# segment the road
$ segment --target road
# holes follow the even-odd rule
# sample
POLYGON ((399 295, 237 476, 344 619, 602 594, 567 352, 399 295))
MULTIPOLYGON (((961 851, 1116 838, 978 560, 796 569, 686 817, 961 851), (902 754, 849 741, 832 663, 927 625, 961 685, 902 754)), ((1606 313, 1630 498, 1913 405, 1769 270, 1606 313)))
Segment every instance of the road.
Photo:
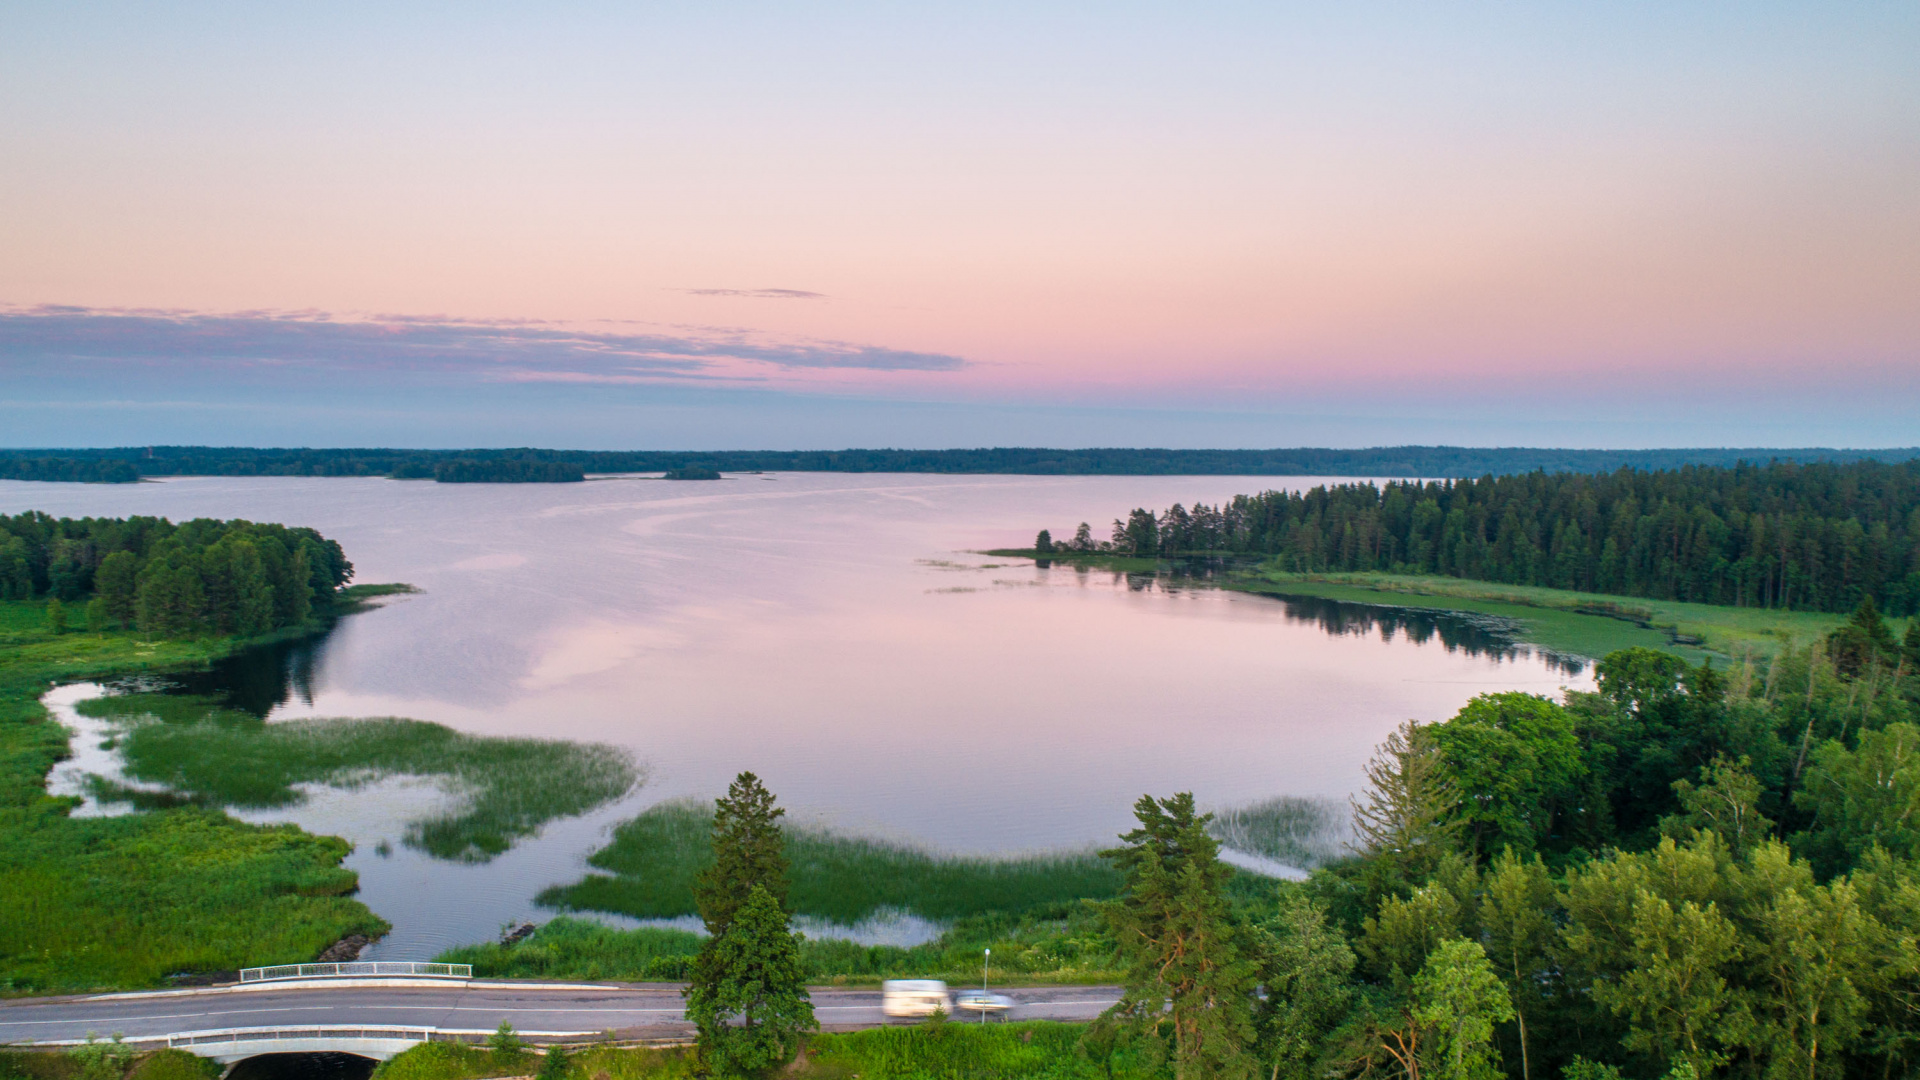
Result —
MULTIPOLYGON (((0 1002, 0 1044, 80 1039, 91 1033, 104 1038, 118 1032, 129 1040, 224 1028, 403 1025, 455 1030, 491 1030, 504 1020, 523 1032, 613 1032, 621 1038, 664 1038, 689 1034, 678 986, 546 986, 477 981, 414 986, 288 986, 78 997, 16 999, 0 1002)), ((1010 1019, 1088 1020, 1119 998, 1118 987, 1043 987, 999 990, 1016 1000, 1010 1019)), ((885 1024, 878 990, 814 989, 811 993, 817 1019, 827 1031, 885 1024)))

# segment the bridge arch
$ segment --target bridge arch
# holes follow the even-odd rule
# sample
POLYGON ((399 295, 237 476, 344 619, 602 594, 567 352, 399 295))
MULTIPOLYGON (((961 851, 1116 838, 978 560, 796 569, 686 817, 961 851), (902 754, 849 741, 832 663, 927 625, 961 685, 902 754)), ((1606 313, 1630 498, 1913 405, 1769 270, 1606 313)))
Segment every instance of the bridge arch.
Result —
POLYGON ((336 1051, 315 1052, 278 1052, 245 1058, 231 1064, 224 1075, 224 1080, 367 1080, 379 1062, 373 1058, 336 1051))

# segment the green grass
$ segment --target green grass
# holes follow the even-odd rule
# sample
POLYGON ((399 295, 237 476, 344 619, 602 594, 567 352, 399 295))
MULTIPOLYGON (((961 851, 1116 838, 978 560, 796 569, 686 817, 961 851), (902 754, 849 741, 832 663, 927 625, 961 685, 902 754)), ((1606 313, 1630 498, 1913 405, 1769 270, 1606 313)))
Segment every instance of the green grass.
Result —
POLYGON ((1555 651, 1596 658, 1620 648, 1643 645, 1681 653, 1697 661, 1706 649, 1723 656, 1768 658, 1790 643, 1816 640, 1845 621, 1845 615, 1708 605, 1473 581, 1446 577, 1378 574, 1307 575, 1261 570, 1234 574, 1230 587, 1273 594, 1314 596, 1354 602, 1465 611, 1509 617, 1523 625, 1523 640, 1555 651))
MULTIPOLYGON (((802 1058, 779 1071, 779 1075, 805 1080, 1044 1080, 1143 1080, 1162 1076, 1126 1050, 1106 1055, 1082 1043, 1086 1025, 1038 1021, 981 1024, 952 1021, 811 1036, 802 1058)), ((484 1048, 451 1043, 424 1043, 379 1066, 374 1080, 477 1080, 534 1073, 540 1068, 540 1056, 531 1052, 501 1057, 484 1048)), ((565 1076, 570 1080, 678 1080, 699 1075, 692 1052, 682 1047, 654 1048, 596 1044, 571 1051, 565 1076)))
MULTIPOLYGON (((457 809, 409 824, 404 842, 442 859, 485 862, 555 818, 580 814, 626 793, 639 777, 628 753, 610 746, 535 739, 471 737, 437 724, 405 719, 322 719, 267 724, 205 698, 147 692, 95 699, 79 704, 82 713, 117 720, 124 726, 119 745, 129 777, 165 786, 185 801, 242 808, 270 808, 296 804, 303 797, 294 784, 319 783, 352 788, 392 775, 436 776, 460 794, 457 809)), ((103 798, 152 803, 151 795, 122 789, 97 791, 103 798)))
MULTIPOLYGON (((70 818, 71 800, 46 795, 47 771, 67 754, 67 733, 49 719, 38 697, 57 682, 198 667, 257 642, 228 639, 158 640, 127 632, 47 632, 41 603, 0 601, 0 993, 68 991, 153 986, 175 973, 305 960, 348 933, 382 934, 387 925, 351 896, 356 877, 339 865, 348 848, 339 839, 311 836, 293 827, 252 827, 212 811, 191 807, 112 818, 70 818)), ((313 633, 324 626, 323 620, 296 633, 313 633)))
POLYGON ((1082 1046, 1086 1025, 1038 1021, 981 1024, 954 1021, 814 1036, 809 1043, 806 1063, 793 1074, 806 1077, 876 1080, 1104 1080, 1122 1080, 1161 1076, 1132 1054, 1122 1051, 1106 1058, 1082 1046))
MULTIPOLYGON (((1034 983, 1101 983, 1116 979, 1115 947, 1093 909, 1078 903, 1020 917, 998 914, 959 920, 936 941, 911 947, 864 945, 842 939, 805 939, 800 957, 810 983, 867 986, 894 977, 938 977, 960 982, 979 979, 983 948, 992 948, 994 980, 1034 983)), ((588 920, 561 916, 543 925, 530 937, 510 945, 491 943, 454 948, 435 957, 438 962, 472 964, 476 977, 644 981, 684 981, 689 960, 698 952, 702 938, 692 932, 661 928, 618 929, 588 920)))
POLYGON ((458 947, 439 954, 435 962, 471 964, 478 978, 578 979, 632 981, 676 981, 685 978, 688 960, 700 950, 701 937, 688 931, 662 928, 618 929, 590 920, 558 917, 542 925, 531 937, 510 945, 488 943, 458 947))
MULTIPOLYGON (((789 826, 786 851, 791 867, 790 909, 847 925, 887 910, 906 911, 938 922, 990 912, 1014 913, 1075 900, 1116 896, 1122 882, 1118 873, 1091 851, 1007 858, 938 856, 906 845, 789 826)), ((656 806, 618 827, 610 844, 589 858, 589 864, 612 875, 591 875, 577 883, 544 891, 540 903, 564 909, 613 912, 638 917, 673 917, 697 912, 692 889, 695 876, 711 861, 711 808, 697 802, 677 801, 656 806)))
POLYGON ((539 1066, 540 1056, 525 1049, 508 1053, 499 1053, 487 1047, 455 1042, 429 1042, 419 1044, 380 1064, 372 1075, 379 1080, 479 1080, 483 1078, 531 1075, 539 1066))

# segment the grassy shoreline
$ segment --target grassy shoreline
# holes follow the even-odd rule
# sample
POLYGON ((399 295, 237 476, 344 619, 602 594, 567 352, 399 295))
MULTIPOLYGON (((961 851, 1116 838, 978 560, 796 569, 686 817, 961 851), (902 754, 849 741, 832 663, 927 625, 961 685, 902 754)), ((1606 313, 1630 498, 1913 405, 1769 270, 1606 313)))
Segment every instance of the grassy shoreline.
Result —
MULTIPOLYGON (((1505 584, 1430 575, 1282 572, 1249 560, 1210 579, 1193 578, 1193 584, 1275 596, 1313 597, 1368 605, 1470 613, 1512 620, 1524 643, 1595 660, 1616 649, 1640 645, 1675 652, 1696 663, 1707 656, 1769 658, 1783 649, 1820 638, 1846 621, 1845 614, 1723 606, 1505 584)), ((1099 553, 1042 554, 1030 549, 999 549, 980 553, 1000 558, 1022 558, 1133 573, 1146 573, 1171 565, 1165 561, 1099 553)))
POLYGON ((370 585, 344 589, 333 605, 304 624, 254 638, 153 639, 130 630, 55 632, 47 627, 43 603, 0 601, 0 994, 63 992, 156 986, 173 973, 226 970, 249 964, 306 960, 346 934, 383 934, 386 923, 352 896, 358 879, 340 865, 350 848, 342 839, 307 834, 297 828, 249 826, 216 810, 186 807, 112 817, 71 818, 76 800, 47 794, 47 774, 69 752, 69 733, 49 717, 39 697, 55 685, 87 679, 200 669, 245 649, 315 635, 377 596, 412 591, 410 587, 370 585))
MULTIPOLYGON (((905 911, 937 923, 996 912, 1009 914, 1118 895, 1120 874, 1090 850, 1007 858, 939 856, 908 845, 802 827, 788 827, 786 845, 792 883, 790 910, 848 926, 887 911, 905 911)), ((712 808, 701 801, 679 800, 656 805, 618 827, 608 845, 588 858, 589 865, 601 871, 571 885, 543 891, 539 903, 564 910, 609 912, 640 918, 669 918, 696 913, 693 880, 711 861, 712 808)))

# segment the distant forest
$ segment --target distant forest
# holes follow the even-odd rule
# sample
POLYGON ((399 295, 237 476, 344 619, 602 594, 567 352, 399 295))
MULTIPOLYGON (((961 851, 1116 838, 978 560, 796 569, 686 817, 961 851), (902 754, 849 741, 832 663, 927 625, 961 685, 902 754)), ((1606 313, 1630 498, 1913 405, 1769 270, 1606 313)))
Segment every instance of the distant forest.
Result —
POLYGON ((1437 482, 1354 483, 1238 496, 1225 505, 1138 509, 1114 523, 1110 539, 1096 541, 1087 527, 1057 548, 1151 555, 1226 552, 1272 555, 1281 569, 1311 572, 1379 571, 1443 575, 1467 579, 1726 605, 1846 612, 1868 597, 1893 615, 1920 614, 1920 461, 1746 465, 1650 471, 1622 469, 1606 475, 1534 473, 1437 482))
POLYGON ((1271 475, 1456 478, 1535 472, 1605 473, 1624 468, 1648 470, 1741 463, 1879 460, 1893 463, 1920 458, 1920 447, 1879 450, 1728 448, 1637 450, 1593 450, 1406 446, 1362 449, 1187 450, 1120 448, 1098 449, 993 448, 935 450, 853 449, 838 451, 589 451, 528 449, 405 450, 401 449, 276 449, 154 446, 133 448, 0 450, 0 479, 129 483, 145 476, 387 476, 459 482, 565 481, 580 478, 573 473, 662 472, 692 467, 725 471, 792 471, 1063 475, 1271 475), (564 466, 567 471, 542 472, 544 466, 564 466))
POLYGON ((248 522, 199 519, 179 524, 155 517, 68 519, 31 512, 0 518, 0 599, 25 600, 46 597, 55 606, 86 601, 85 618, 89 627, 123 626, 173 636, 207 632, 248 636, 302 623, 352 578, 353 570, 339 544, 310 529, 248 522))
POLYGON ((424 478, 428 476, 441 483, 543 483, 582 482, 586 475, 578 464, 556 461, 541 461, 502 458, 482 461, 468 460, 438 461, 428 469, 424 465, 403 467, 392 474, 397 478, 424 478))

